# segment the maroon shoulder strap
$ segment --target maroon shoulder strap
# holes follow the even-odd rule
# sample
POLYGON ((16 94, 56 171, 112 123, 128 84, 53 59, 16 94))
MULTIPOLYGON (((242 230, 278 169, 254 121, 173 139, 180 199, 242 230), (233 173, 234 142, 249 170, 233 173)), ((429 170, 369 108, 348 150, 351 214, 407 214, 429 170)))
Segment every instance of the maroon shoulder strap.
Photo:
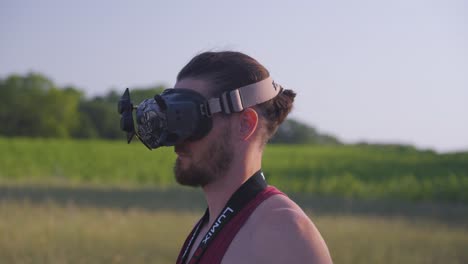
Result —
MULTIPOLYGON (((193 241, 190 240, 195 239, 194 234, 194 233, 198 232, 198 230, 200 227, 200 225, 203 220, 205 216, 205 214, 195 225, 190 233, 186 239, 180 252, 176 262, 177 264, 181 263, 182 259, 182 256, 188 253, 189 252, 184 252, 184 248, 187 251, 191 249, 187 245, 193 241)), ((206 212, 205 213, 206 215, 206 212)))
POLYGON ((230 244, 238 232, 253 212, 262 202, 268 198, 273 195, 280 194, 284 194, 273 186, 269 186, 261 192, 253 199, 230 221, 226 225, 212 243, 207 249, 200 260, 200 263, 207 264, 215 264, 220 263, 222 259, 230 244))

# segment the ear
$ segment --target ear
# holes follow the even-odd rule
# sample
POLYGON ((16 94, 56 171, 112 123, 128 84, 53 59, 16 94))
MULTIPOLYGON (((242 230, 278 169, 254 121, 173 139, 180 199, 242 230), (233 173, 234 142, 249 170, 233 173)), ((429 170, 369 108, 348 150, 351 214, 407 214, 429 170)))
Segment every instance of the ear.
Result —
POLYGON ((239 113, 241 114, 240 119, 240 133, 242 140, 246 141, 247 140, 252 136, 256 129, 258 124, 258 116, 257 112, 253 109, 251 108, 247 108, 243 112, 239 113))

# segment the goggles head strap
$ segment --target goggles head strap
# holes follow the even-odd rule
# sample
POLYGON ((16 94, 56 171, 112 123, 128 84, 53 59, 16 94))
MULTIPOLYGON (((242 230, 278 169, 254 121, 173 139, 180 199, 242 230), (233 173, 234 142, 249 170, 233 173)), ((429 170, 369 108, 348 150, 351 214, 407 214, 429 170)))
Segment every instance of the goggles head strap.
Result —
POLYGON ((219 98, 213 98, 208 100, 209 109, 211 114, 221 112, 228 114, 240 112, 249 107, 265 102, 274 98, 281 92, 283 88, 272 80, 271 76, 261 81, 235 89, 231 91, 224 92, 219 98))

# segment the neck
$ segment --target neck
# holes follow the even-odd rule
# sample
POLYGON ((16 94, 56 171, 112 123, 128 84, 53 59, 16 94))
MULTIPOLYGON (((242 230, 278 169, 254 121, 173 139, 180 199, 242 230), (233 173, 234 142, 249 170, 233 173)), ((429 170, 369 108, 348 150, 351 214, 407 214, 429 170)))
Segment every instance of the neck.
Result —
POLYGON ((233 162, 233 163, 229 170, 219 177, 216 181, 202 187, 209 210, 209 219, 208 226, 212 225, 225 206, 228 201, 235 191, 244 183, 256 172, 261 168, 260 162, 252 163, 252 160, 249 161, 247 157, 241 162, 233 162))

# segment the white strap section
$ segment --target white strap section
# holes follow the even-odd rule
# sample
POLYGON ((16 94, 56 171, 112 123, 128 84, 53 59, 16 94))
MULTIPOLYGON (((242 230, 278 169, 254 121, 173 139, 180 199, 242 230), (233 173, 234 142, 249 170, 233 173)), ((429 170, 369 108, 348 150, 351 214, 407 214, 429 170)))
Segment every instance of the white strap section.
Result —
POLYGON ((208 100, 208 103, 211 114, 217 113, 222 111, 222 109, 220 103, 219 98, 213 98, 208 100))
POLYGON ((247 108, 267 101, 277 96, 281 91, 281 86, 277 84, 269 77, 261 81, 245 86, 239 88, 228 92, 223 93, 220 98, 213 98, 208 100, 209 107, 211 113, 225 112, 225 113, 229 114, 233 112, 239 112, 247 108))

